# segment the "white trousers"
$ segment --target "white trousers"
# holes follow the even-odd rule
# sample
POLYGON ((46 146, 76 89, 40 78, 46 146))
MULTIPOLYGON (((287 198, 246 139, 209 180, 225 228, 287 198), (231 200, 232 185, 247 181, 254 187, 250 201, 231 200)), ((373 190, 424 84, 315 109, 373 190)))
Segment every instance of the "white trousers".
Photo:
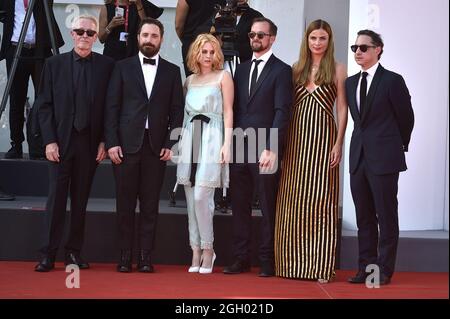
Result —
POLYGON ((214 196, 215 188, 198 186, 191 187, 184 185, 187 204, 188 215, 189 235, 190 244, 192 248, 213 249, 214 234, 213 229, 213 219, 215 207, 214 200, 214 196))

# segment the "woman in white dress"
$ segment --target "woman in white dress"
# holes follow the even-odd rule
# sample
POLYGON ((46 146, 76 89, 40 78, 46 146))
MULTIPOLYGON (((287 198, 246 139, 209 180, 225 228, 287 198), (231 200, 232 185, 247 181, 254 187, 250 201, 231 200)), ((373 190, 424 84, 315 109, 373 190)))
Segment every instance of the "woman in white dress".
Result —
POLYGON ((189 272, 198 272, 204 274, 211 273, 216 256, 213 248, 214 234, 213 230, 214 202, 214 194, 215 188, 228 187, 229 177, 228 171, 233 123, 233 113, 234 87, 232 77, 228 72, 223 70, 224 57, 218 40, 210 34, 200 34, 192 44, 187 55, 187 64, 193 74, 186 79, 184 86, 186 102, 182 134, 179 146, 179 160, 177 168, 177 182, 184 186, 187 202, 190 245, 193 251, 192 263, 189 272))

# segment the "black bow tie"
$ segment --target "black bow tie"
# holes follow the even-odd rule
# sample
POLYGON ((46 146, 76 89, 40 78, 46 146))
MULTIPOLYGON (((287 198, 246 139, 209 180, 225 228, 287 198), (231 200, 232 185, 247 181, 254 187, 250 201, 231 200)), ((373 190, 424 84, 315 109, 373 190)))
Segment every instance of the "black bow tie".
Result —
POLYGON ((144 56, 143 60, 143 64, 157 65, 156 64, 156 59, 152 59, 146 58, 144 56))

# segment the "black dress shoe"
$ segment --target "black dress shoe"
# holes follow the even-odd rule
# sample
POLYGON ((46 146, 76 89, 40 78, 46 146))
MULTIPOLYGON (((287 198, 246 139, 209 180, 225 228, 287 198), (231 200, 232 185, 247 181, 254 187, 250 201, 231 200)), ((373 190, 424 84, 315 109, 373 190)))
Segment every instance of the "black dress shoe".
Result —
POLYGON ((137 267, 139 272, 149 273, 153 273, 154 272, 154 268, 152 264, 151 263, 151 251, 149 250, 140 250, 139 254, 138 263, 137 267))
POLYGON ((39 263, 35 266, 35 271, 38 272, 48 272, 53 269, 54 269, 55 257, 47 256, 45 256, 45 257, 41 259, 39 263))
POLYGON ((359 270, 357 274, 353 277, 348 278, 348 282, 351 283, 356 283, 358 284, 363 283, 367 282, 366 281, 367 276, 371 273, 368 273, 362 270, 359 270))
POLYGON ((19 159, 23 158, 22 144, 19 144, 11 143, 12 147, 5 153, 4 158, 7 159, 19 159))
POLYGON ((86 269, 90 268, 89 264, 83 260, 79 254, 79 253, 68 252, 65 256, 65 265, 75 264, 76 265, 80 268, 78 269, 86 269))
POLYGON ((380 275, 380 279, 379 284, 382 285, 387 285, 389 284, 391 280, 390 277, 382 273, 380 275))
POLYGON ((239 260, 237 260, 230 266, 224 268, 223 273, 226 274, 238 274, 251 271, 250 270, 250 265, 247 263, 243 261, 239 260))
POLYGON ((15 199, 15 196, 7 193, 5 192, 1 189, 0 190, 0 200, 7 201, 11 201, 15 199))
POLYGON ((119 262, 117 266, 117 270, 118 272, 127 273, 132 272, 132 255, 131 250, 122 250, 119 262))
POLYGON ((275 274, 274 267, 271 265, 267 264, 262 264, 260 268, 260 271, 258 275, 260 277, 273 277, 275 274))

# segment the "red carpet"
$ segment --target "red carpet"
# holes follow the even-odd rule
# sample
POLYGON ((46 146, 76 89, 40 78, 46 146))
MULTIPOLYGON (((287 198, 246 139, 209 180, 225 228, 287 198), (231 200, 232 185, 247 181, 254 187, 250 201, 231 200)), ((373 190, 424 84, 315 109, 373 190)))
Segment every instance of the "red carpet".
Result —
POLYGON ((337 271, 337 276, 333 282, 326 284, 320 284, 316 282, 284 279, 275 277, 269 278, 259 278, 255 267, 251 273, 236 275, 225 275, 221 273, 223 267, 216 267, 212 275, 189 274, 185 266, 155 265, 156 272, 152 274, 145 274, 137 273, 123 274, 115 272, 115 265, 109 264, 91 264, 91 269, 81 271, 80 289, 69 289, 65 287, 66 278, 69 274, 65 272, 63 264, 58 262, 54 271, 47 273, 38 273, 33 271, 35 262, 0 262, 0 299, 15 299, 55 298, 64 299, 78 298, 87 299, 118 298, 211 299, 231 298, 260 299, 268 298, 323 299, 436 299, 449 298, 449 278, 448 273, 413 273, 397 272, 390 285, 375 289, 369 289, 362 285, 354 285, 346 282, 347 277, 355 273, 351 271, 337 271))

